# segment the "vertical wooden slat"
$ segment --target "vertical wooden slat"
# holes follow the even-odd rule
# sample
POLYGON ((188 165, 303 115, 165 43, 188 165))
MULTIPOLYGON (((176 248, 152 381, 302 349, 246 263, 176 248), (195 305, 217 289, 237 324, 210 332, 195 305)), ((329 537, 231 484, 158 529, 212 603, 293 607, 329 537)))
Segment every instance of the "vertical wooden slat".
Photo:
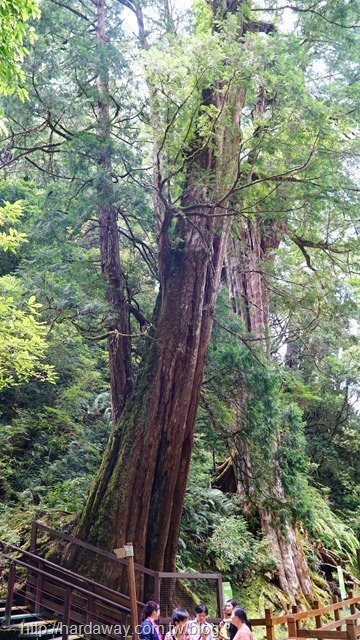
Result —
POLYGON ((271 608, 266 608, 265 611, 265 616, 266 636, 267 640, 275 640, 275 631, 272 618, 273 618, 273 612, 271 608))
MULTIPOLYGON (((36 586, 35 607, 35 612, 39 614, 41 610, 42 592, 43 578, 42 574, 39 573, 37 576, 36 586)), ((44 570, 44 564, 40 559, 38 564, 40 570, 44 570)))
MULTIPOLYGON (((315 622, 316 628, 321 628, 322 624, 322 619, 320 614, 319 616, 315 616, 315 622)), ((317 600, 314 600, 312 604, 313 608, 314 609, 318 609, 320 608, 319 603, 317 600)))
MULTIPOLYGON (((292 613, 294 614, 298 613, 298 606, 296 605, 292 605, 292 613)), ((299 629, 299 622, 300 621, 296 620, 296 625, 298 631, 299 629)))
POLYGON ((224 607, 223 597, 222 578, 220 574, 217 579, 217 616, 222 619, 223 613, 223 605, 224 607))
POLYGON ((288 637, 291 638, 297 638, 297 622, 294 618, 290 616, 287 620, 288 628, 288 637))
POLYGON ((347 636, 348 640, 356 640, 356 621, 351 619, 347 619, 346 622, 346 626, 347 636))
MULTIPOLYGON (((338 621, 339 619, 340 621, 340 613, 339 609, 335 609, 334 612, 334 620, 338 621)), ((334 595, 333 597, 332 595, 332 603, 335 604, 338 602, 338 597, 334 595)))
POLYGON ((132 543, 126 543, 124 547, 126 555, 128 575, 130 604, 131 620, 132 627, 134 640, 138 640, 138 613, 137 606, 136 585, 133 547, 132 543))
POLYGON ((37 523, 34 519, 32 522, 31 532, 30 545, 30 550, 29 548, 30 553, 35 553, 37 544, 37 523))
POLYGON ((68 586, 65 591, 64 608, 62 624, 62 640, 68 640, 70 623, 71 601, 71 591, 68 586))
POLYGON ((14 589, 16 577, 16 566, 15 562, 10 562, 9 572, 8 585, 8 589, 5 608, 5 617, 7 621, 11 622, 11 614, 13 602, 14 589))
MULTIPOLYGON (((351 614, 354 615, 356 612, 356 606, 355 604, 351 604, 350 607, 351 614)), ((351 600, 354 596, 353 591, 349 591, 348 596, 351 600)))

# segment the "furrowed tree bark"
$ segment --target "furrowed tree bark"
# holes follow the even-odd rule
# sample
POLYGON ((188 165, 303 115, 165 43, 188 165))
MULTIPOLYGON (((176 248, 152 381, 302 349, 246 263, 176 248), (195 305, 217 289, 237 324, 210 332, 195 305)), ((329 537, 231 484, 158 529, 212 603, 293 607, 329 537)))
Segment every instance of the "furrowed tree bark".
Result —
MULTIPOLYGON (((128 540, 134 541, 136 561, 156 570, 174 570, 181 515, 193 443, 195 419, 197 410, 206 354, 211 333, 213 315, 231 220, 229 216, 204 215, 204 210, 198 205, 223 199, 221 213, 226 213, 227 188, 238 176, 238 152, 240 140, 240 116, 244 101, 244 90, 234 84, 223 89, 220 78, 203 95, 205 105, 214 104, 219 108, 220 115, 214 122, 214 135, 206 143, 202 137, 193 141, 186 163, 186 178, 181 203, 182 207, 193 207, 191 217, 176 213, 159 198, 159 189, 155 193, 154 204, 159 226, 158 244, 160 289, 153 319, 153 328, 144 362, 133 392, 128 398, 120 419, 115 424, 97 479, 83 513, 77 534, 106 549, 122 546, 128 540)), ((154 184, 161 185, 161 176, 156 174, 154 184)), ((159 171, 160 163, 156 163, 155 171, 159 171)))
MULTIPOLYGON (((284 221, 280 219, 268 219, 259 215, 240 221, 236 231, 229 240, 226 253, 226 276, 228 284, 230 300, 234 311, 243 318, 246 332, 257 346, 257 353, 270 357, 269 325, 270 308, 269 303, 269 281, 274 260, 284 233, 284 221)), ((240 385, 238 392, 236 414, 236 433, 232 453, 228 460, 221 468, 221 473, 216 485, 222 487, 222 482, 226 483, 227 487, 236 487, 236 491, 242 496, 245 512, 256 507, 259 513, 262 532, 269 542, 269 547, 276 561, 279 585, 288 596, 291 603, 295 603, 296 598, 308 600, 314 595, 309 569, 301 547, 301 541, 295 526, 286 518, 280 523, 269 507, 265 509, 258 498, 253 465, 251 457, 251 444, 242 436, 243 408, 246 402, 246 389, 240 385)), ((280 475, 280 471, 274 455, 274 465, 269 477, 268 486, 260 488, 273 504, 286 504, 286 498, 280 475)), ((262 130, 262 122, 266 114, 266 93, 264 85, 260 85, 255 110, 255 115, 259 124, 254 133, 254 137, 260 137, 262 130)), ((256 168, 257 150, 249 159, 252 166, 248 176, 250 180, 256 168)), ((278 434, 274 434, 273 448, 276 452, 278 434)))
POLYGON ((98 210, 98 215, 100 234, 101 269, 106 282, 106 297, 109 307, 111 316, 108 328, 109 333, 108 344, 112 420, 116 422, 120 417, 126 399, 132 388, 131 371, 131 345, 129 312, 125 294, 125 283, 120 261, 119 233, 117 226, 117 211, 115 207, 112 180, 111 135, 109 113, 109 86, 108 67, 106 47, 107 40, 106 31, 106 0, 97 0, 97 13, 96 32, 99 60, 98 85, 97 132, 99 148, 98 163, 99 169, 97 186, 98 210))
MULTIPOLYGON (((272 224, 266 223, 259 218, 244 222, 236 238, 232 238, 227 247, 226 270, 230 298, 234 311, 243 317, 246 330, 250 337, 257 339, 269 358, 268 346, 269 294, 268 288, 269 267, 273 261, 282 237, 282 227, 276 220, 272 224)), ((227 467, 222 468, 222 477, 226 478, 229 487, 229 478, 233 477, 232 486, 236 486, 236 491, 242 495, 245 505, 245 511, 256 506, 259 513, 263 537, 268 539, 271 552, 276 560, 279 585, 293 604, 297 599, 309 601, 313 595, 313 588, 309 570, 301 545, 300 537, 296 527, 286 518, 280 523, 271 511, 258 503, 254 478, 255 474, 251 459, 251 445, 241 436, 242 418, 242 411, 246 398, 246 390, 239 388, 238 393, 237 427, 232 454, 227 463, 227 467)), ((263 487, 263 493, 278 504, 287 504, 276 461, 268 486, 263 487)), ((220 477, 216 485, 222 486, 220 477)))

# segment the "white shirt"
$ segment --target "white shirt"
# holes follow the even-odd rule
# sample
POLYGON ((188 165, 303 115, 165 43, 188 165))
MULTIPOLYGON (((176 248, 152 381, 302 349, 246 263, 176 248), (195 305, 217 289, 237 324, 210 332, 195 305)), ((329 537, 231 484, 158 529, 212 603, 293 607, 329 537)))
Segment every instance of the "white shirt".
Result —
POLYGON ((214 640, 213 629, 211 624, 206 621, 204 623, 200 623, 195 619, 188 622, 188 632, 191 640, 214 640))

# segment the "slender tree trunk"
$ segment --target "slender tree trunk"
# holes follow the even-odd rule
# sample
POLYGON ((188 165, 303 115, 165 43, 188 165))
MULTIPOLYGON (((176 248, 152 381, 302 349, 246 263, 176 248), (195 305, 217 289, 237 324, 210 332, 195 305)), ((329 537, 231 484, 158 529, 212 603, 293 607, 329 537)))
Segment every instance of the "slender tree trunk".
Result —
POLYGON ((101 269, 106 282, 107 290, 106 296, 111 316, 108 327, 109 333, 108 344, 111 400, 112 418, 115 422, 119 419, 127 397, 132 388, 131 375, 131 348, 129 314, 125 293, 125 284, 120 262, 120 256, 119 235, 117 225, 117 213, 114 203, 114 194, 111 175, 112 167, 109 110, 109 90, 108 63, 106 57, 106 0, 97 0, 97 35, 99 63, 98 84, 97 131, 99 146, 98 164, 99 170, 97 189, 98 206, 98 216, 100 232, 101 269))

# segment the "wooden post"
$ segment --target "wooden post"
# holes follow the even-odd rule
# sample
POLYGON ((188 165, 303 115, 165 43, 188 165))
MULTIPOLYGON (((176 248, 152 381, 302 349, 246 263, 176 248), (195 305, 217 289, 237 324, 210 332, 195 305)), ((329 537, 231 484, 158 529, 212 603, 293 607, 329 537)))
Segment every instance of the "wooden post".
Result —
POLYGON ((64 608, 62 624, 62 640, 68 640, 69 634, 70 621, 71 601, 71 592, 68 586, 65 591, 64 608))
POLYGON ((350 640, 356 640, 356 621, 352 619, 346 619, 346 625, 347 639, 350 640))
POLYGON ((272 619, 273 615, 273 612, 271 608, 266 608, 265 611, 265 616, 266 636, 267 640, 275 640, 275 632, 273 623, 272 619))
POLYGON ((8 585, 8 589, 5 608, 5 618, 7 622, 11 622, 11 616, 13 600, 14 589, 16 577, 16 566, 15 562, 11 562, 10 565, 9 570, 8 585))
MULTIPOLYGON (((334 620, 338 621, 339 619, 340 621, 340 613, 339 609, 335 609, 334 612, 334 620)), ((333 597, 332 595, 332 603, 335 604, 338 602, 338 597, 334 595, 333 597)))
POLYGON ((30 547, 29 551, 32 553, 36 553, 37 539, 37 523, 34 519, 32 522, 31 533, 30 543, 30 547))
POLYGON ((137 605, 136 584, 134 562, 134 552, 132 543, 126 543, 124 546, 125 555, 127 562, 128 575, 129 587, 130 609, 131 615, 131 622, 133 630, 133 634, 134 640, 138 640, 138 612, 137 605))
MULTIPOLYGON (((298 606, 296 605, 292 605, 292 613, 294 614, 298 613, 298 606)), ((300 621, 296 620, 296 625, 298 631, 299 629, 299 622, 300 621)))
MULTIPOLYGON (((43 578, 42 574, 39 573, 37 576, 36 590, 35 603, 35 613, 40 613, 41 606, 42 586, 43 582, 43 578)), ((39 568, 40 570, 44 570, 44 564, 40 559, 39 564, 39 568)))
MULTIPOLYGON (((322 621, 321 616, 317 615, 316 617, 315 615, 315 624, 317 629, 322 627, 322 621)), ((319 603, 316 599, 314 602, 313 600, 313 605, 312 605, 315 610, 320 608, 319 603)))
POLYGON ((288 635, 289 639, 292 638, 297 638, 297 621, 292 617, 288 617, 287 619, 288 631, 288 635))
MULTIPOLYGON (((92 621, 93 599, 94 600, 93 596, 91 595, 90 594, 87 598, 86 613, 86 625, 90 625, 92 621)), ((93 587, 88 585, 88 589, 92 591, 93 587)))
MULTIPOLYGON (((356 612, 356 606, 355 604, 351 604, 350 607, 351 614, 354 615, 356 612)), ((352 599, 354 596, 353 591, 349 591, 348 595, 349 599, 352 599)))
POLYGON ((223 615, 223 608, 224 604, 223 597, 222 579, 220 575, 219 574, 217 581, 217 597, 218 617, 222 619, 223 615))

